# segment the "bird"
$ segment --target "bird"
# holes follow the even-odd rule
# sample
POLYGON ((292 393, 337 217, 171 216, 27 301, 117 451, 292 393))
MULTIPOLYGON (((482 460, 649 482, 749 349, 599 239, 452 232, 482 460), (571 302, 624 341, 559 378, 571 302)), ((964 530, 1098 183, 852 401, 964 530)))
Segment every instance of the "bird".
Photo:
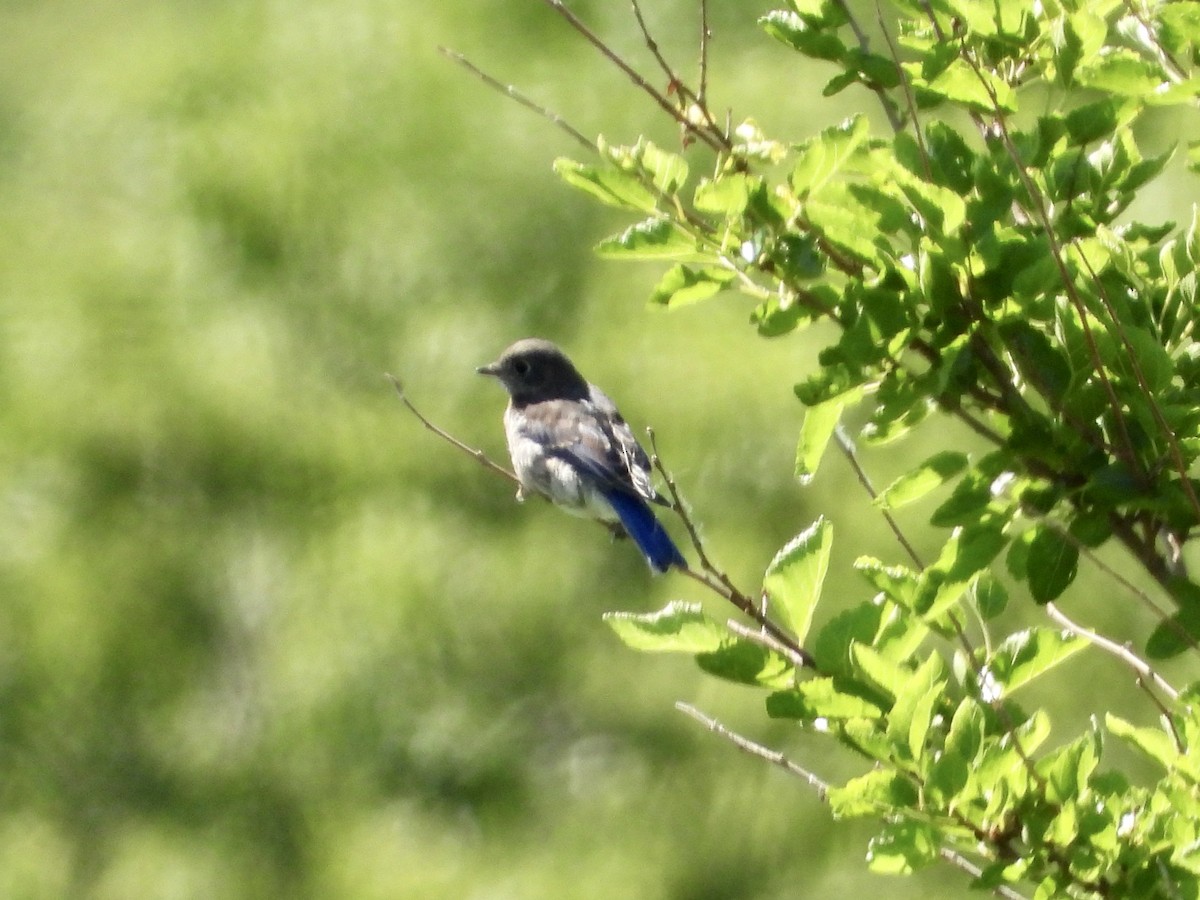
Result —
POLYGON ((519 485, 518 500, 530 493, 540 495, 571 514, 601 520, 617 533, 630 536, 655 573, 664 573, 673 567, 688 568, 684 557, 654 514, 650 504, 667 505, 652 484, 650 460, 610 398, 582 376, 565 353, 554 344, 536 337, 513 342, 494 363, 477 367, 477 373, 497 378, 510 396, 503 418, 509 452, 519 485))

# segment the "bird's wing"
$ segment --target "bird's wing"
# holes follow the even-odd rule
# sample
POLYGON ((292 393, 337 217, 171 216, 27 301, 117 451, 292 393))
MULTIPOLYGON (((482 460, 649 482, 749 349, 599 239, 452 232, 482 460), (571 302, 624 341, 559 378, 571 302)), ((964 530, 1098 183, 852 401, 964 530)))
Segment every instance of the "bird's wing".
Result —
POLYGON ((607 408, 585 400, 551 400, 526 406, 524 410, 527 435, 541 445, 546 455, 563 460, 588 477, 601 489, 645 497, 642 484, 649 485, 648 467, 631 469, 627 442, 645 458, 628 428, 605 397, 607 408))
POLYGON ((647 500, 657 500, 657 493, 652 482, 650 460, 612 401, 599 389, 591 384, 590 389, 591 403, 596 410, 599 427, 603 429, 624 473, 630 485, 638 495, 647 500))

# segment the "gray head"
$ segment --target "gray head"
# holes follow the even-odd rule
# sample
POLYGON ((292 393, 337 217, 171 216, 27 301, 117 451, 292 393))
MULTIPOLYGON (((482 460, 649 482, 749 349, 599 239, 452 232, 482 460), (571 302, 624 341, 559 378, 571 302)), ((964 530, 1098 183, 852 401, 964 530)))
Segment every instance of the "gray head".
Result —
POLYGON ((507 348, 496 362, 478 368, 476 372, 498 378, 510 395, 514 404, 518 406, 554 399, 586 400, 590 387, 564 353, 551 342, 532 338, 518 341, 507 348))

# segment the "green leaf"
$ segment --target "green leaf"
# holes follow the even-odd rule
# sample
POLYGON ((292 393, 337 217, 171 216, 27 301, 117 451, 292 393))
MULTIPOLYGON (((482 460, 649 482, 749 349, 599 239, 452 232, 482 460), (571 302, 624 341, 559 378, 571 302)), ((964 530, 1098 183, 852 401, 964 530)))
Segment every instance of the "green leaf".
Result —
POLYGON ((728 638, 728 633, 722 626, 705 615, 700 604, 674 600, 661 610, 651 613, 610 612, 604 614, 603 618, 626 645, 638 650, 657 652, 679 652, 693 654, 717 651, 728 638))
POLYGON ((863 602, 856 606, 838 613, 820 629, 810 649, 816 661, 818 670, 824 673, 836 675, 848 675, 852 673, 851 650, 855 643, 870 644, 874 642, 882 622, 883 610, 881 605, 869 602, 863 602))
POLYGON ((921 760, 924 755, 926 738, 932 719, 934 708, 942 696, 945 685, 945 665, 939 655, 932 653, 903 686, 888 717, 887 732, 889 738, 897 748, 907 751, 911 760, 921 760))
POLYGON ((1007 696, 1039 676, 1050 670, 1088 646, 1087 640, 1064 631, 1047 628, 1031 628, 1011 634, 994 652, 988 661, 986 671, 1001 691, 1003 696, 1007 696))
POLYGON ((674 194, 686 183, 689 171, 686 161, 679 155, 667 152, 650 142, 639 143, 640 156, 639 161, 643 169, 649 173, 653 184, 661 191, 668 194, 674 194))
POLYGON ((600 153, 614 163, 620 170, 633 174, 642 173, 658 191, 669 195, 677 192, 687 180, 689 170, 686 162, 681 156, 665 151, 643 137, 633 146, 610 145, 602 137, 596 142, 600 153))
POLYGON ((1004 521, 998 517, 987 517, 976 523, 957 529, 944 546, 937 562, 923 573, 921 579, 922 584, 918 608, 927 622, 936 619, 957 602, 976 573, 988 567, 1009 540, 1004 533, 1004 521))
POLYGON ((846 406, 858 398, 852 394, 844 394, 806 410, 797 447, 795 465, 795 474, 801 485, 808 485, 815 475, 824 452, 846 406))
POLYGON ((880 561, 872 557, 864 556, 855 560, 854 567, 879 591, 904 610, 914 610, 916 603, 919 584, 917 575, 905 566, 886 566, 880 561))
POLYGON ((783 657, 758 644, 738 639, 727 639, 719 649, 697 653, 696 660, 701 669, 712 675, 735 683, 776 688, 781 688, 790 684, 794 676, 794 667, 783 657))
POLYGON ((803 18, 791 12, 775 10, 757 20, 769 35, 812 58, 834 61, 841 59, 846 50, 844 44, 832 31, 813 26, 803 18))
POLYGON ((965 697, 953 714, 945 743, 945 751, 954 753, 969 764, 974 763, 983 746, 986 730, 986 716, 978 701, 971 697, 965 697))
POLYGON ((930 524, 939 527, 948 527, 969 524, 978 520, 993 499, 992 486, 997 476, 990 473, 972 472, 959 481, 950 495, 931 515, 930 524))
POLYGON ((1094 730, 1084 733, 1068 744, 1052 752, 1037 762, 1037 770, 1046 782, 1048 801, 1059 804, 1079 798, 1088 787, 1088 782, 1099 761, 1102 744, 1098 725, 1093 719, 1094 730))
POLYGON ((1083 145, 1112 134, 1118 125, 1118 119, 1116 105, 1112 99, 1106 99, 1082 105, 1069 112, 1065 118, 1066 127, 1073 143, 1079 145, 1083 145))
POLYGON ((957 451, 942 451, 928 458, 916 468, 901 476, 884 490, 874 501, 875 505, 884 509, 896 509, 920 498, 963 471, 969 463, 967 455, 957 451))
POLYGON ((974 69, 965 60, 955 57, 950 64, 930 80, 924 81, 918 68, 914 70, 910 64, 904 64, 914 74, 914 82, 919 86, 918 97, 924 100, 923 93, 964 106, 972 112, 990 114, 998 110, 1005 112, 1014 112, 1012 89, 996 75, 986 69, 974 69))
POLYGON ((695 241, 668 218, 655 216, 633 225, 618 235, 605 239, 598 244, 596 250, 602 256, 611 258, 618 257, 625 259, 690 259, 699 256, 695 241))
POLYGON ((832 543, 832 523, 821 517, 781 549, 769 565, 764 576, 763 589, 773 606, 781 611, 783 618, 798 642, 803 643, 808 633, 827 571, 832 543))
POLYGON ((746 173, 737 172, 722 175, 715 179, 703 179, 697 187, 694 196, 694 204, 697 210, 733 219, 741 216, 745 211, 753 192, 761 188, 762 182, 761 177, 753 177, 746 173))
POLYGON ((1190 604, 1180 608, 1173 616, 1159 623, 1147 640, 1146 654, 1153 659, 1167 659, 1200 645, 1200 607, 1190 604))
POLYGON ((1152 94, 1167 82, 1156 66, 1144 60, 1133 51, 1125 48, 1108 48, 1109 52, 1097 56, 1094 61, 1080 66, 1077 76, 1082 85, 1104 92, 1136 98, 1152 94))
POLYGON ((1200 760, 1190 758, 1188 754, 1180 753, 1171 736, 1161 729, 1139 727, 1119 717, 1107 712, 1105 719, 1106 728, 1115 736, 1132 745, 1169 772, 1179 770, 1195 781, 1200 778, 1200 760))
POLYGON ((1007 605, 1009 597, 1007 590, 1001 582, 987 570, 979 573, 974 579, 973 588, 975 600, 980 616, 987 621, 1001 614, 1007 605))
POLYGON ((836 678, 813 678, 801 682, 791 689, 774 693, 768 696, 766 706, 768 715, 773 718, 793 719, 809 722, 819 719, 834 720, 876 718, 882 717, 882 710, 871 701, 856 694, 840 690, 836 678))
POLYGON ((869 644, 855 642, 850 645, 850 655, 857 669, 856 674, 892 700, 900 693, 911 674, 911 669, 900 665, 885 656, 869 644))
POLYGON ((887 769, 876 769, 852 779, 842 786, 831 786, 826 795, 834 818, 844 818, 885 815, 897 809, 908 809, 918 802, 916 790, 909 781, 896 771, 887 769))
POLYGON ((1078 547, 1056 528, 1048 525, 1040 525, 1035 528, 1035 534, 1029 544, 1026 562, 1026 573, 1033 598, 1038 604, 1044 604, 1057 598, 1075 578, 1077 572, 1079 553, 1078 547))
POLYGON ((858 202, 843 185, 824 189, 820 200, 810 200, 805 206, 805 212, 809 223, 831 244, 843 252, 866 264, 878 264, 880 255, 873 238, 878 230, 879 213, 858 202))
POLYGON ((799 195, 815 194, 839 174, 867 140, 869 132, 869 124, 866 117, 861 115, 845 121, 838 126, 826 129, 817 136, 805 142, 798 148, 799 160, 790 177, 791 184, 799 195))
POLYGON ((907 819, 897 819, 886 823, 880 833, 869 842, 867 857, 868 867, 875 874, 907 875, 939 858, 941 839, 940 831, 933 824, 907 819))
POLYGON ((553 165, 554 170, 567 184, 591 195, 607 205, 644 212, 653 212, 657 207, 657 200, 653 192, 649 189, 634 175, 611 166, 598 167, 586 165, 567 158, 558 158, 553 165))
POLYGON ((1136 361, 1140 374, 1145 380, 1149 391, 1159 393, 1169 388, 1174 376, 1174 365, 1170 355, 1157 338, 1148 330, 1123 323, 1120 327, 1123 335, 1122 349, 1127 355, 1123 358, 1129 362, 1136 361))
POLYGON ((733 271, 720 267, 693 268, 682 264, 676 264, 667 271, 659 282, 651 296, 650 303, 665 306, 669 309, 675 309, 699 302, 727 288, 736 275, 733 271))

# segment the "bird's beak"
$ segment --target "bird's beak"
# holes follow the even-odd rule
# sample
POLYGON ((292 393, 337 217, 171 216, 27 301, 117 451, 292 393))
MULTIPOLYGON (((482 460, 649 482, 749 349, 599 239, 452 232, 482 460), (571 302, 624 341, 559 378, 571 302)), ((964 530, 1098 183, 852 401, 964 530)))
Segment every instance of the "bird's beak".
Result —
POLYGON ((499 375, 499 366, 495 363, 481 366, 476 368, 476 372, 479 374, 491 376, 495 377, 499 375))

